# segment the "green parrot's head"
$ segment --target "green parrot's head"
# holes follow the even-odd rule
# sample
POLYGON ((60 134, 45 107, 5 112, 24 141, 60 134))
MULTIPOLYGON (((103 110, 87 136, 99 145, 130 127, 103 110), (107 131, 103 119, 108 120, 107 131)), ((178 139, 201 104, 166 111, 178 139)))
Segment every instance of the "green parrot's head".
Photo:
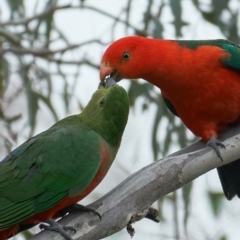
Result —
POLYGON ((116 84, 110 84, 106 83, 107 87, 101 87, 93 94, 91 99, 83 111, 80 115, 83 122, 90 128, 95 131, 104 138, 107 142, 113 146, 120 146, 121 138, 127 122, 129 110, 129 101, 128 96, 126 92, 123 88, 116 84))

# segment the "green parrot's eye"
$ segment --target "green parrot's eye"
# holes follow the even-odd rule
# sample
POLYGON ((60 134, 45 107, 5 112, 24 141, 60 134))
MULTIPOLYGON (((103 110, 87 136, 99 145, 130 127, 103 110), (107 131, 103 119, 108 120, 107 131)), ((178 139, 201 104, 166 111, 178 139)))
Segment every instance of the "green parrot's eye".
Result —
POLYGON ((130 56, 129 52, 124 52, 122 55, 122 59, 124 60, 128 60, 130 56))
POLYGON ((102 108, 105 104, 105 99, 103 97, 99 102, 99 106, 102 108))

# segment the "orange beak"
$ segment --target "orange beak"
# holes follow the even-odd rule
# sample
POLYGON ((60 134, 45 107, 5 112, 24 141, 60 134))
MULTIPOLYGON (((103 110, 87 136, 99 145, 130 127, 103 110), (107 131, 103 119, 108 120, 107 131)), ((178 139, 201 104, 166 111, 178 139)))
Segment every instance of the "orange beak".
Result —
POLYGON ((101 64, 100 73, 100 78, 102 82, 105 78, 105 77, 109 75, 114 71, 112 67, 107 66, 103 64, 101 64))

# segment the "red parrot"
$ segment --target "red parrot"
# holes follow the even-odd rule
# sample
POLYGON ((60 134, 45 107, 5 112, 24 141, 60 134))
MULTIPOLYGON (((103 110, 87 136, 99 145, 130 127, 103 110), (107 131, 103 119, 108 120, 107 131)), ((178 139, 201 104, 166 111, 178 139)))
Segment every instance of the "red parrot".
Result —
MULTIPOLYGON (((53 227, 58 225, 52 219, 59 217, 59 211, 79 201, 89 194, 102 180, 108 171, 116 155, 121 142, 122 135, 127 121, 129 109, 129 101, 126 91, 121 87, 112 84, 108 89, 102 87, 93 94, 92 98, 88 104, 80 114, 65 118, 56 123, 50 128, 25 142, 6 156, 0 164, 0 239, 4 240, 27 228, 44 221, 50 223, 53 227)), ((59 231, 66 239, 70 239, 65 231, 59 231)), ((67 230, 63 226, 62 230, 67 230)))
MULTIPOLYGON (((106 76, 111 75, 118 81, 125 77, 132 80, 142 78, 160 88, 163 97, 169 109, 182 120, 185 125, 197 136, 201 137, 203 141, 207 142, 207 146, 211 146, 221 159, 219 147, 225 147, 221 142, 217 140, 218 133, 226 128, 230 123, 239 122, 240 118, 240 48, 235 44, 226 40, 212 40, 182 41, 155 39, 136 36, 132 36, 122 38, 112 43, 106 50, 101 60, 100 79, 103 80, 106 76)), ((240 196, 240 160, 218 168, 219 175, 225 195, 230 200, 236 195, 240 196)))

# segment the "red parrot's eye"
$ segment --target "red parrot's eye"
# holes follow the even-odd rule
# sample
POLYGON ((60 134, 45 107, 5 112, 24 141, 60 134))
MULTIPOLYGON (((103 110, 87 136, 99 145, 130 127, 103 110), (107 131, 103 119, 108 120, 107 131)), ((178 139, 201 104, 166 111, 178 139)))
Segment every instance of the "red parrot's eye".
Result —
POLYGON ((130 56, 131 55, 127 52, 124 52, 122 55, 122 59, 124 60, 128 60, 130 56))

